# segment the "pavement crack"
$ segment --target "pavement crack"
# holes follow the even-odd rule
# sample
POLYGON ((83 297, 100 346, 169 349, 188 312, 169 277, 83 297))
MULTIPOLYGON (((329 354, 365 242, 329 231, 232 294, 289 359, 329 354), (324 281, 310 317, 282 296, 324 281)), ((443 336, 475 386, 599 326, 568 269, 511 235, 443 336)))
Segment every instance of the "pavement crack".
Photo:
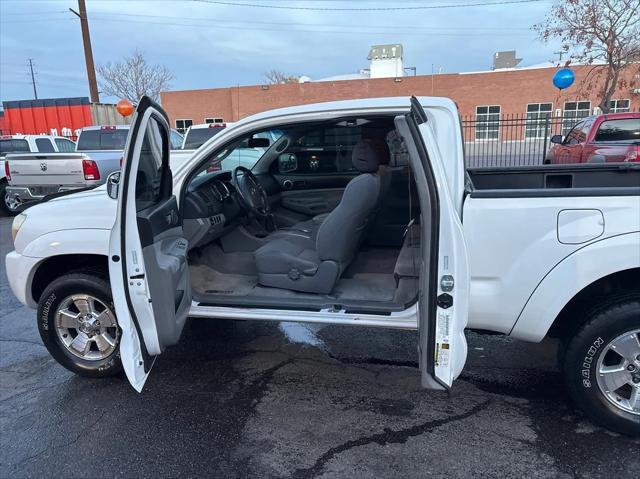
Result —
POLYGON ((466 419, 476 414, 485 409, 491 404, 492 400, 489 399, 471 408, 464 413, 446 418, 429 421, 406 428, 398 430, 392 430, 386 427, 383 432, 367 436, 363 436, 343 443, 330 449, 319 457, 311 467, 298 469, 291 474, 292 479, 300 479, 314 477, 321 473, 327 463, 336 456, 351 449, 371 444, 377 444, 382 446, 390 444, 404 444, 409 438, 418 436, 450 423, 466 419))
POLYGON ((0 342, 7 342, 24 343, 37 345, 43 347, 45 346, 41 343, 43 342, 29 340, 23 339, 14 339, 0 338, 0 342))

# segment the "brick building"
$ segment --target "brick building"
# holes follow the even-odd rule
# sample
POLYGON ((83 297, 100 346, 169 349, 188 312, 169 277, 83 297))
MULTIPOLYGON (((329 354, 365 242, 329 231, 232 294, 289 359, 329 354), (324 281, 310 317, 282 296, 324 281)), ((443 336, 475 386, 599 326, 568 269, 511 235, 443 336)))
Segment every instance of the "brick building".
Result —
MULTIPOLYGON (((552 86, 552 78, 557 68, 548 65, 538 67, 514 68, 480 72, 376 78, 249 86, 165 92, 161 93, 161 102, 170 117, 173 126, 182 129, 192 124, 219 121, 231 122, 255 113, 275 108, 334 100, 374 97, 414 95, 446 96, 456 100, 462 117, 475 118, 479 122, 487 122, 486 128, 476 130, 476 139, 485 135, 487 139, 493 139, 490 120, 507 115, 517 115, 535 118, 545 116, 581 117, 593 113, 598 105, 597 88, 584 89, 585 78, 591 67, 575 66, 576 81, 572 87, 561 92, 552 86)), ((626 78, 631 86, 615 92, 613 106, 615 111, 640 110, 640 76, 636 69, 627 71, 626 78)))

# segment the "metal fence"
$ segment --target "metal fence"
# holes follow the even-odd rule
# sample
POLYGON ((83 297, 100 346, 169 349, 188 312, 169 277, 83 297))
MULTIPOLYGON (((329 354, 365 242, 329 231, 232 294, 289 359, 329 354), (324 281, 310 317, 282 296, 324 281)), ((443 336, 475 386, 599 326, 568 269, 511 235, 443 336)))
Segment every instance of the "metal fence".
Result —
POLYGON ((554 116, 549 112, 535 112, 523 114, 503 114, 490 112, 462 117, 462 124, 465 147, 466 166, 470 168, 491 167, 528 166, 542 164, 551 145, 550 138, 555 135, 565 135, 583 118, 590 115, 589 110, 565 112, 564 116, 554 116))

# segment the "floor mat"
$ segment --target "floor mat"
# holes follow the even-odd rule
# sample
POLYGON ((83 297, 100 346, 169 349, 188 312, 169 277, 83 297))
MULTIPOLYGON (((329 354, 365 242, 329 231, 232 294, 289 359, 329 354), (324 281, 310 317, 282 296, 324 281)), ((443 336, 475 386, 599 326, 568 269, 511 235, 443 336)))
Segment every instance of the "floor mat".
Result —
POLYGON ((227 273, 222 273, 212 268, 202 265, 190 266, 191 281, 192 287, 201 293, 222 295, 243 296, 249 295, 257 285, 257 277, 248 275, 242 275, 227 273))

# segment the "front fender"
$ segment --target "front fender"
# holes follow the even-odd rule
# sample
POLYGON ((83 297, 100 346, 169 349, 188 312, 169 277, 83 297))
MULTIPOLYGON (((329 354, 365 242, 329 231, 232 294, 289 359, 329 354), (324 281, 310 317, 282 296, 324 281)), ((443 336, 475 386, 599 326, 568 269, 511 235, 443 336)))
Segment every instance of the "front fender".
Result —
POLYGON ((617 272, 640 267, 640 231, 607 238, 588 245, 576 251, 559 262, 540 282, 525 305, 510 333, 515 338, 536 342, 543 340, 555 319, 569 301, 587 286, 604 277, 617 272))
POLYGON ((109 244, 110 230, 106 229, 72 229, 51 232, 40 236, 25 245, 21 252, 22 255, 34 258, 43 258, 68 254, 94 254, 108 256, 109 250, 109 244))

